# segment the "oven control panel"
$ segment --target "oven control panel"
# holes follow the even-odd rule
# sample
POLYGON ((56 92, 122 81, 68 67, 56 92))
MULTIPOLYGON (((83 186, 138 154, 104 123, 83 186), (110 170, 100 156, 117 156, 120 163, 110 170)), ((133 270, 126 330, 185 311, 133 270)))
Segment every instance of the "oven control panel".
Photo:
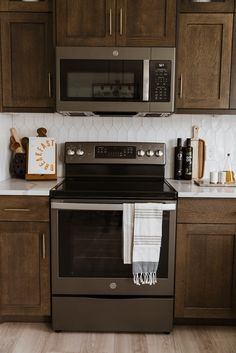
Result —
POLYGON ((137 143, 113 142, 65 142, 65 163, 68 164, 116 164, 144 164, 165 165, 165 143, 153 143, 141 142, 137 143))

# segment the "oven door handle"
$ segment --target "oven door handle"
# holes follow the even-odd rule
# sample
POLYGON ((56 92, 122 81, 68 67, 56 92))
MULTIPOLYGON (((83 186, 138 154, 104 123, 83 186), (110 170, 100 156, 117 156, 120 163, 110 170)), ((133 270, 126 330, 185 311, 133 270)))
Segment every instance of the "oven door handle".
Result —
POLYGON ((53 202, 51 203, 51 207, 52 209, 65 210, 90 210, 113 211, 123 211, 123 204, 99 204, 91 203, 93 204, 81 203, 71 203, 53 202))

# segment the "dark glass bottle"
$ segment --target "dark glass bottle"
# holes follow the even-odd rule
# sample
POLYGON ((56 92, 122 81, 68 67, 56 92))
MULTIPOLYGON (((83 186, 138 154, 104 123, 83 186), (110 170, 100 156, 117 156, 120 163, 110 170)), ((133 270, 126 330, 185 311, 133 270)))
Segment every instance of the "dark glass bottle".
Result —
POLYGON ((183 139, 179 138, 177 140, 177 146, 175 147, 174 172, 174 179, 178 179, 176 180, 182 179, 183 175, 183 153, 182 140, 183 139))
POLYGON ((184 167, 183 178, 187 180, 191 180, 192 178, 192 169, 193 153, 193 149, 191 145, 191 139, 189 138, 188 137, 186 146, 184 149, 184 167))

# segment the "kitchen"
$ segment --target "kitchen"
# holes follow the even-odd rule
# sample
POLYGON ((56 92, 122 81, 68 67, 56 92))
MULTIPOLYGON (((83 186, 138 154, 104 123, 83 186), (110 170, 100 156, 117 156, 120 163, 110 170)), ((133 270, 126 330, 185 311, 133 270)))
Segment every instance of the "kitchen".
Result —
MULTIPOLYGON (((199 136, 206 142, 206 150, 205 177, 209 177, 209 172, 213 170, 222 170, 226 154, 230 153, 232 157, 232 168, 236 171, 236 163, 234 149, 234 135, 236 128, 232 112, 214 101, 214 107, 225 109, 223 113, 216 109, 200 111, 192 111, 184 110, 179 114, 173 114, 166 118, 110 116, 65 117, 53 112, 48 113, 42 108, 28 110, 23 108, 15 107, 5 99, 5 107, 1 116, 1 151, 0 158, 2 167, 0 177, 3 181, 9 177, 9 162, 11 154, 8 148, 9 144, 10 128, 14 126, 20 136, 35 136, 38 127, 45 126, 50 136, 56 139, 58 146, 58 166, 57 173, 59 177, 64 175, 63 159, 64 141, 104 141, 123 142, 141 141, 146 142, 157 141, 166 143, 166 155, 165 178, 172 178, 174 158, 173 149, 179 136, 185 139, 192 136, 192 125, 200 126, 199 136)), ((196 328, 191 326, 185 327, 176 324, 170 338, 159 335, 140 335, 134 336, 126 334, 117 335, 111 334, 100 335, 93 333, 87 335, 79 334, 67 334, 61 333, 56 336, 48 328, 39 324, 27 324, 21 327, 16 324, 12 324, 21 339, 15 349, 10 330, 11 324, 4 323, 1 338, 7 332, 5 344, 9 352, 23 349, 21 344, 27 336, 27 330, 31 331, 33 335, 31 349, 32 353, 34 344, 39 346, 42 352, 76 352, 82 350, 78 345, 77 338, 84 349, 102 351, 111 351, 116 344, 119 350, 123 350, 128 346, 130 350, 153 351, 157 350, 160 345, 165 345, 174 351, 182 344, 186 344, 185 348, 178 348, 198 351, 203 350, 201 345, 208 344, 208 351, 217 351, 216 345, 217 338, 221 331, 226 334, 226 340, 220 351, 233 352, 235 344, 235 331, 233 326, 213 327, 207 334, 207 341, 199 341, 191 338, 204 331, 205 327, 196 328), (187 335, 186 340, 181 341, 181 331, 183 336, 187 335), (45 339, 50 336, 49 341, 44 345, 45 339), (175 344, 175 350, 171 345, 175 344)), ((192 196, 199 198, 199 188, 191 189, 190 182, 183 181, 176 184, 181 183, 185 185, 187 189, 179 192, 180 201, 192 196)), ((233 211, 233 197, 234 191, 218 191, 217 201, 211 195, 211 200, 217 208, 217 216, 219 217, 221 205, 216 202, 221 198, 226 199, 230 198, 232 202, 231 206, 233 211)), ((229 245, 227 254, 232 258, 231 247, 231 242, 234 237, 233 222, 228 216, 226 226, 224 220, 220 218, 221 227, 227 226, 226 232, 229 236, 229 245)), ((17 6, 28 8, 34 5, 43 7, 44 1, 29 5, 29 2, 9 1, 15 16, 17 6)), ((210 313, 199 313, 196 308, 192 314, 192 318, 209 318, 210 313)), ((27 195, 27 191, 18 184, 18 190, 14 190, 16 196, 27 195)), ((198 223, 189 219, 185 209, 185 219, 180 218, 179 223, 182 227, 187 218, 188 223, 198 223)), ((179 318, 191 317, 187 308, 178 314, 179 318)), ((2 193, 4 197, 4 190, 9 192, 9 185, 5 185, 2 193)), ((42 191, 32 195, 44 196, 42 191)), ((12 11, 4 7, 3 11, 12 11)), ((210 223, 214 225, 214 220, 210 219, 210 223)), ((214 12, 223 11, 215 8, 214 12)), ((228 12, 225 16, 232 16, 228 12)), ((207 5, 220 5, 212 3, 207 5)), ((16 13, 18 17, 21 10, 16 13)), ((227 203, 223 207, 227 209, 227 203)), ((46 186, 47 181, 42 183, 46 186)), ((225 309, 219 308, 221 312, 225 309)))

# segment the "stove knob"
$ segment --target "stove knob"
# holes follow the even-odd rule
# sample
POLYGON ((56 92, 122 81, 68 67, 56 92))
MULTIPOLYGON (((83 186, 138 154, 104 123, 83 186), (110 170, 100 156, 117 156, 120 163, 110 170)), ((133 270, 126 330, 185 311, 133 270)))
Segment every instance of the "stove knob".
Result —
POLYGON ((84 155, 84 151, 82 149, 78 149, 76 152, 77 155, 79 156, 83 156, 84 155))
POLYGON ((73 156, 75 153, 76 152, 72 149, 68 149, 67 152, 68 157, 69 156, 73 156))
POLYGON ((152 150, 148 150, 146 153, 147 156, 150 157, 154 156, 154 151, 152 150))
POLYGON ((158 157, 162 157, 164 153, 162 152, 164 151, 158 150, 156 152, 155 150, 155 155, 158 157))
POLYGON ((145 155, 145 151, 141 149, 142 150, 138 150, 137 153, 138 157, 143 157, 145 155))

